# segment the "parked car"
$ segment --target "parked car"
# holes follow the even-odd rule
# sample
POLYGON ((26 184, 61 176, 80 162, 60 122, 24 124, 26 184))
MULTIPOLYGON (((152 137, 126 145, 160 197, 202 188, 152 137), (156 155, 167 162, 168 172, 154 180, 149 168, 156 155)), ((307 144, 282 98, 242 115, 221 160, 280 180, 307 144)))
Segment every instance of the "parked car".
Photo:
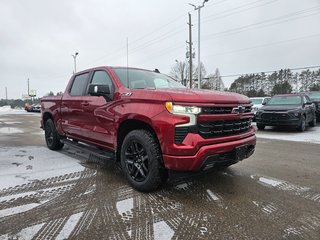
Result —
POLYGON ((310 91, 305 93, 315 105, 316 110, 314 111, 316 111, 317 121, 320 122, 320 91, 310 91))
POLYGON ((25 110, 28 112, 41 112, 41 106, 38 102, 38 104, 33 104, 31 105, 27 103, 25 105, 25 110))
POLYGON ((60 150, 64 144, 69 144, 82 149, 87 149, 93 154, 119 162, 130 185, 141 191, 151 191, 159 187, 168 178, 168 170, 181 171, 204 171, 214 168, 225 168, 246 158, 253 154, 256 142, 255 130, 251 125, 252 114, 250 98, 240 94, 194 89, 188 89, 171 78, 159 72, 133 68, 121 67, 99 67, 80 72, 73 75, 62 96, 48 96, 41 99, 42 110, 41 125, 45 132, 45 138, 48 148, 52 150, 60 150))
POLYGON ((255 121, 257 111, 265 104, 269 101, 271 97, 253 97, 255 98, 250 98, 250 101, 251 99, 253 105, 252 107, 252 111, 254 114, 253 121, 255 121))
POLYGON ((271 98, 257 113, 256 117, 257 127, 259 130, 263 130, 267 126, 291 126, 296 127, 300 131, 304 131, 307 123, 312 127, 316 125, 316 121, 315 108, 313 104, 308 96, 304 94, 286 94, 284 95, 276 95, 271 98))

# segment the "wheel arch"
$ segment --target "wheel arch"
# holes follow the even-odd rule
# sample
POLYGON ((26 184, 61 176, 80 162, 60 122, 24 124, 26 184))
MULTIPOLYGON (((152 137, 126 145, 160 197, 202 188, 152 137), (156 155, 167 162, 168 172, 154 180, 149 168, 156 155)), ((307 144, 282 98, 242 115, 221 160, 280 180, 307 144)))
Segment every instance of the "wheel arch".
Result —
POLYGON ((120 156, 121 148, 123 141, 126 135, 133 130, 142 129, 149 131, 154 137, 159 146, 161 152, 161 146, 159 142, 159 140, 155 131, 150 124, 147 123, 143 121, 134 119, 129 119, 124 121, 119 125, 119 127, 117 133, 117 141, 116 156, 116 160, 118 161, 120 160, 120 156))
POLYGON ((53 116, 51 113, 47 112, 43 113, 42 119, 43 125, 43 127, 44 127, 48 119, 52 119, 53 122, 53 119, 54 121, 53 116))

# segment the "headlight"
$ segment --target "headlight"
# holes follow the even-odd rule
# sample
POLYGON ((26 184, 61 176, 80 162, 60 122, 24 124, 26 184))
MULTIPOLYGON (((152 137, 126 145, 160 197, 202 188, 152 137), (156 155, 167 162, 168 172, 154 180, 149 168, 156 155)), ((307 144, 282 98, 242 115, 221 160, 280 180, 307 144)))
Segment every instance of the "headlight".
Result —
POLYGON ((197 120, 196 115, 200 113, 202 108, 194 106, 189 106, 175 105, 171 102, 166 102, 165 105, 166 108, 169 113, 179 115, 185 116, 189 117, 189 122, 184 124, 180 124, 176 126, 179 127, 184 127, 193 126, 197 124, 197 120))
POLYGON ((294 115, 296 117, 300 117, 301 116, 301 112, 299 111, 291 111, 293 112, 289 112, 289 113, 294 115))
POLYGON ((189 106, 175 105, 171 102, 166 102, 165 104, 167 111, 168 111, 173 114, 193 114, 195 115, 200 113, 202 108, 194 106, 189 106))

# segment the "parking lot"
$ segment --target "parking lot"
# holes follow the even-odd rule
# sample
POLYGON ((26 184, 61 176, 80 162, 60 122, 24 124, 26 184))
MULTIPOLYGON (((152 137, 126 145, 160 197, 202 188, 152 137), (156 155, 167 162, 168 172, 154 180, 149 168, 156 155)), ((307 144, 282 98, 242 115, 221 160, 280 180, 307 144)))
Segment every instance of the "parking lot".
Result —
POLYGON ((49 151, 45 145, 43 133, 39 126, 40 114, 21 111, 0 112, 0 239, 170 239, 320 239, 320 124, 313 128, 308 128, 302 133, 289 129, 283 130, 271 128, 256 133, 258 137, 256 151, 253 156, 225 170, 198 175, 182 175, 172 174, 169 180, 161 190, 148 194, 135 191, 129 186, 116 165, 112 164, 101 164, 88 161, 85 153, 66 146, 59 152, 49 151))

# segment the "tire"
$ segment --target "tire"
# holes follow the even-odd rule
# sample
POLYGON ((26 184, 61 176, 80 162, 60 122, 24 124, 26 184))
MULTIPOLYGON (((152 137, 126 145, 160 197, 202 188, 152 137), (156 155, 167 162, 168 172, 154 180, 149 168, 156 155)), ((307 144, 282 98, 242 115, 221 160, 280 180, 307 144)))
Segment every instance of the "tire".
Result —
POLYGON ((302 132, 305 131, 306 125, 306 121, 305 116, 302 116, 301 122, 298 127, 297 126, 298 131, 302 132))
POLYGON ((167 172, 164 168, 162 164, 162 157, 159 145, 156 140, 154 136, 148 131, 140 129, 141 130, 134 130, 128 133, 124 139, 121 148, 121 166, 124 173, 128 181, 131 186, 139 191, 145 192, 149 192, 155 190, 161 186, 163 182, 167 179, 167 172))
POLYGON ((50 119, 48 119, 45 124, 45 137, 46 143, 48 148, 52 150, 59 150, 65 145, 60 141, 60 137, 52 120, 50 119))
POLYGON ((265 125, 259 124, 257 124, 258 131, 259 130, 264 130, 265 129, 265 125))
POLYGON ((316 120, 316 116, 314 116, 312 121, 310 122, 309 123, 310 128, 311 127, 315 127, 317 122, 316 120))

